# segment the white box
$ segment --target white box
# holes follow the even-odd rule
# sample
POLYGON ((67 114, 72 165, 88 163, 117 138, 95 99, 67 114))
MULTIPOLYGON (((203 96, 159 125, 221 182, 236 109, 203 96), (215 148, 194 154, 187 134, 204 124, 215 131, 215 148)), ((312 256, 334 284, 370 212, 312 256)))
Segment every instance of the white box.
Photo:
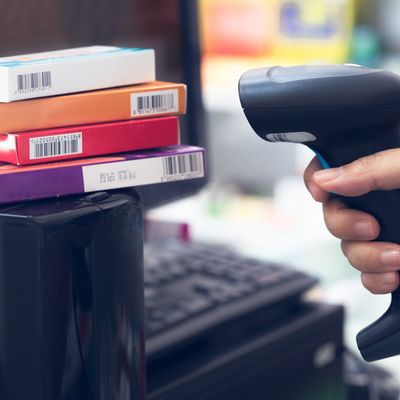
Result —
POLYGON ((106 46, 91 46, 70 49, 0 58, 0 102, 5 102, 85 91, 150 82, 155 80, 155 55, 153 49, 125 48, 106 46))

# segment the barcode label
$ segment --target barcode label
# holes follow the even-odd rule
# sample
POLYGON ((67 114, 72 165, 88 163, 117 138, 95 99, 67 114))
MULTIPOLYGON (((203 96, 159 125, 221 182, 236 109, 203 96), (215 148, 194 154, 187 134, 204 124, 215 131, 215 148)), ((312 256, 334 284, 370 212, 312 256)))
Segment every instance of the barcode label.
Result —
POLYGON ((31 160, 40 158, 53 157, 74 154, 78 154, 82 153, 82 135, 81 131, 76 133, 41 137, 30 138, 30 158, 31 160))
POLYGON ((36 91, 41 90, 45 90, 51 88, 52 84, 51 75, 51 71, 46 71, 42 72, 33 73, 25 74, 21 74, 17 75, 17 93, 24 93, 36 91))
POLYGON ((155 114, 174 113, 179 111, 179 92, 177 88, 172 90, 154 91, 149 92, 137 93, 131 93, 131 113, 132 117, 139 116, 143 116, 155 114))
POLYGON ((155 157, 95 165, 87 165, 82 167, 84 187, 85 192, 104 190, 145 185, 173 181, 180 181, 190 179, 200 178, 204 176, 203 152, 197 152, 195 153, 178 154, 161 157, 155 157))
POLYGON ((189 180, 191 177, 195 178, 204 175, 204 169, 202 155, 198 153, 191 154, 179 155, 164 157, 163 161, 164 177, 169 180, 174 179, 184 174, 189 180))

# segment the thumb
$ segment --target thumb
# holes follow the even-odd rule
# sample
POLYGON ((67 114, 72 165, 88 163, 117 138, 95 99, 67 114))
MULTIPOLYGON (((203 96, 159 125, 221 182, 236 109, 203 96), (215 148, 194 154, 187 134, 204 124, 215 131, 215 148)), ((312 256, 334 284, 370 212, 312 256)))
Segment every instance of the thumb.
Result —
POLYGON ((346 196, 359 196, 374 190, 388 190, 400 188, 400 149, 392 149, 373 154, 359 159, 342 167, 329 169, 315 172, 313 176, 313 181, 322 189, 326 191, 346 196))

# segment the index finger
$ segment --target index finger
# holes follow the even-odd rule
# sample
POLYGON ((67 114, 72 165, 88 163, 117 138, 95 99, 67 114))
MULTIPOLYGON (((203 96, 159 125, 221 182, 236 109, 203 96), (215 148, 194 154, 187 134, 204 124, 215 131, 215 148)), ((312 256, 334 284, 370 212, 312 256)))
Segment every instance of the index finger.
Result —
POLYGON ((322 171, 318 171, 314 174, 313 179, 314 183, 324 190, 346 196, 359 196, 374 190, 388 190, 400 188, 400 148, 383 151, 361 158, 351 163, 338 168, 333 168, 322 171))

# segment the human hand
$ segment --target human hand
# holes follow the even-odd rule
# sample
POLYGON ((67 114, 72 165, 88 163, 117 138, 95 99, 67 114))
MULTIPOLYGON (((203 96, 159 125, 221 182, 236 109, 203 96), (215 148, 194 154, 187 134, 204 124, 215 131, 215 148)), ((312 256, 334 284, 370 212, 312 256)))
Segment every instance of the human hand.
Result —
POLYGON ((400 188, 400 149, 393 149, 371 155, 339 168, 333 168, 326 170, 322 170, 316 157, 311 161, 304 174, 304 180, 308 189, 315 200, 322 203, 325 223, 329 231, 336 237, 342 240, 340 245, 350 264, 360 271, 363 285, 374 294, 384 294, 392 292, 399 286, 400 254, 400 245, 395 243, 377 242, 371 242, 379 236, 380 228, 376 219, 370 215, 364 212, 347 208, 344 203, 336 199, 329 199, 329 192, 350 197, 359 196, 374 190, 391 190, 400 188))

